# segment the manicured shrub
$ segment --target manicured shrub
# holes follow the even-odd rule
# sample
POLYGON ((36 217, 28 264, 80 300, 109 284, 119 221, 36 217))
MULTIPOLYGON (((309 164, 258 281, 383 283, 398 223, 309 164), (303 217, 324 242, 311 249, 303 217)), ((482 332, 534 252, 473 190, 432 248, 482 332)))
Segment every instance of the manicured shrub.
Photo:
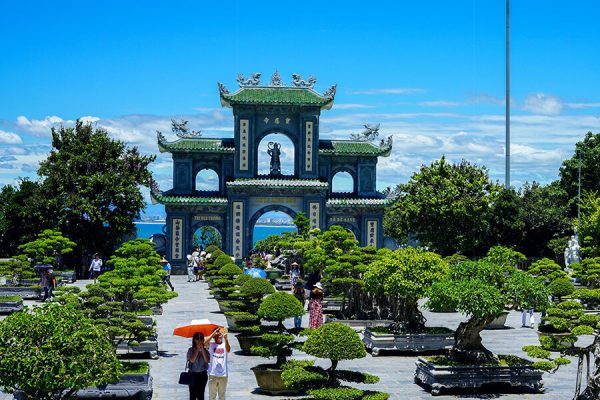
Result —
POLYGON ((232 261, 231 257, 225 254, 220 254, 211 265, 217 270, 224 266, 231 263, 232 261))
POLYGON ((304 314, 304 308, 298 299, 294 296, 288 293, 282 292, 277 292, 270 295, 263 300, 259 308, 258 313, 259 317, 269 321, 278 321, 280 322, 288 318, 300 316, 304 314))
POLYGON ((262 278, 252 278, 241 285, 240 290, 241 293, 256 300, 261 299, 266 295, 274 293, 275 289, 273 285, 268 281, 262 278))
POLYGON ((244 274, 242 273, 235 278, 234 282, 236 285, 240 285, 240 286, 246 282, 251 279, 251 276, 247 274, 244 274))
POLYGON ((563 297, 571 295, 575 290, 573 285, 568 278, 558 278, 553 281, 548 285, 548 289, 551 295, 559 299, 563 297))
POLYGON ((215 252, 221 250, 215 245, 210 245, 205 248, 206 253, 211 253, 211 254, 215 252))
POLYGON ((566 278, 567 274, 557 263, 552 260, 547 258, 543 258, 532 263, 528 270, 529 273, 546 281, 551 282, 558 278, 566 278))
POLYGON ((347 360, 366 357, 366 351, 363 343, 358 335, 352 328, 340 323, 329 323, 323 325, 308 337, 303 347, 303 351, 310 355, 331 360, 333 365, 337 366, 337 362, 341 360, 347 360))
POLYGON ((231 262, 221 267, 218 271, 218 275, 231 277, 236 276, 242 274, 242 270, 236 265, 235 264, 231 262))

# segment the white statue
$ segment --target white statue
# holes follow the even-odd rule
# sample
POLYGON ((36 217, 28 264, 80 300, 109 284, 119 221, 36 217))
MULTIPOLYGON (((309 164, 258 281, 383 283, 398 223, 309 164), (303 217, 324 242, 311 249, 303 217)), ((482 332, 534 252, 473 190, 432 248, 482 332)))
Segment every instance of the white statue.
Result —
POLYGON ((568 268, 570 264, 577 263, 581 263, 580 248, 579 241, 577 235, 573 235, 570 239, 564 253, 565 265, 569 274, 572 270, 568 268))

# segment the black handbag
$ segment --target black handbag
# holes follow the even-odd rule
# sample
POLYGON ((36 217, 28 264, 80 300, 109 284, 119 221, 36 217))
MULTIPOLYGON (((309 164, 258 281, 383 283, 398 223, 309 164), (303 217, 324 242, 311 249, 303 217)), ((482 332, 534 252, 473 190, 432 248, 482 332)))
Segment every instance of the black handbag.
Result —
POLYGON ((192 385, 193 381, 193 374, 190 370, 190 366, 189 362, 190 361, 186 362, 186 366, 185 371, 180 373, 179 380, 178 384, 187 385, 192 385))

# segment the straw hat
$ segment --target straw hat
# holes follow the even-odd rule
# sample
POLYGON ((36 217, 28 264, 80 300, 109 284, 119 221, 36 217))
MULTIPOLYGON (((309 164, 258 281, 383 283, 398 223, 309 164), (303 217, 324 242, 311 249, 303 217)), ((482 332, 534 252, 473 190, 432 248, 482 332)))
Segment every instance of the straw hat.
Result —
POLYGON ((168 260, 163 256, 161 260, 159 261, 161 264, 168 263, 168 260))

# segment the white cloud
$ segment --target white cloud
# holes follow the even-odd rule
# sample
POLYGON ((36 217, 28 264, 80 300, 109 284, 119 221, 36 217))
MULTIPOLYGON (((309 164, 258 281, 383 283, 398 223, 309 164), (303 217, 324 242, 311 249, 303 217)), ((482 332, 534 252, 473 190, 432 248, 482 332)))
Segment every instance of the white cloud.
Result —
POLYGON ((72 124, 74 121, 64 120, 57 116, 48 116, 41 120, 35 119, 30 120, 24 116, 17 116, 17 126, 22 129, 37 136, 50 136, 50 132, 51 128, 59 125, 64 123, 67 124, 72 124))
POLYGON ((20 136, 14 133, 6 131, 0 130, 0 143, 3 144, 21 144, 22 140, 20 136))
POLYGON ((600 102, 580 102, 578 103, 569 103, 565 104, 566 107, 572 109, 583 109, 596 108, 600 108, 600 102))
POLYGON ((559 115, 563 108, 563 103, 558 97, 544 94, 544 93, 529 94, 524 100, 523 109, 532 113, 546 115, 559 115))
POLYGON ((377 89, 370 89, 366 90, 352 91, 347 94, 351 95, 366 95, 389 94, 412 94, 425 92, 425 90, 420 88, 381 88, 377 89))

